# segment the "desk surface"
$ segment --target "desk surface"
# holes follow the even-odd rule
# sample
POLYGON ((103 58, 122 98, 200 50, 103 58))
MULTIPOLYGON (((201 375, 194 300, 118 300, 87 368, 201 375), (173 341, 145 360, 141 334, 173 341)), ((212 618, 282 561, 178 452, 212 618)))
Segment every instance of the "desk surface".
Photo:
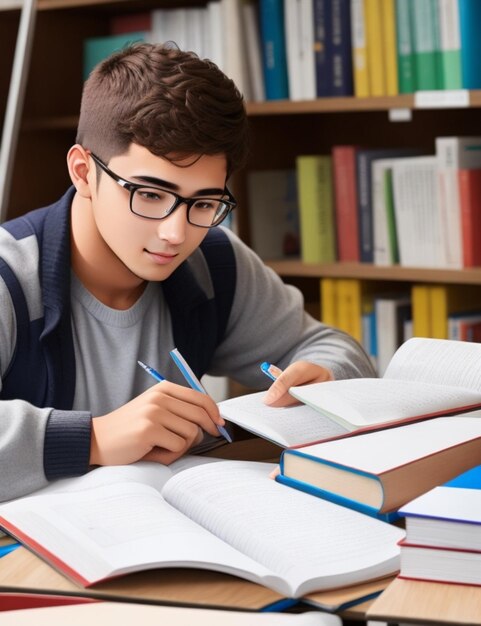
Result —
MULTIPOLYGON (((100 583, 87 589, 79 587, 25 548, 21 547, 0 560, 0 592, 77 596, 112 600, 121 599, 139 602, 232 609, 259 610, 284 599, 281 595, 262 586, 225 574, 209 571, 190 569, 160 569, 136 573, 100 583)), ((381 580, 341 589, 315 593, 308 596, 312 607, 335 607, 386 588, 392 578, 386 578, 381 580)), ((365 602, 342 613, 354 619, 364 619, 366 611, 371 602, 365 602)))
POLYGON ((465 626, 481 626, 481 587, 464 585, 412 580, 396 579, 389 586, 371 605, 367 611, 367 619, 372 620, 383 620, 407 623, 435 624, 442 625, 453 624, 465 626))

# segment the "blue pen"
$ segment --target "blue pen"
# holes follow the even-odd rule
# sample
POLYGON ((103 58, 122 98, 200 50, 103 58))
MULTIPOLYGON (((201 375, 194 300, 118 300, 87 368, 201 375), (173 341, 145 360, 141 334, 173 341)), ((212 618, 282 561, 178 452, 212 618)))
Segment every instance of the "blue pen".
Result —
MULTIPOLYGON (((193 371, 176 348, 169 352, 171 357, 178 368, 191 388, 207 395, 207 392, 193 371)), ((232 439, 226 429, 222 426, 216 425, 219 432, 229 443, 232 443, 232 439)))
POLYGON ((276 366, 271 364, 267 362, 263 362, 260 366, 262 372, 272 380, 275 381, 279 377, 282 372, 282 370, 276 366))
POLYGON ((164 381, 166 379, 162 375, 153 368, 138 360, 138 364, 157 381, 160 382, 164 381))

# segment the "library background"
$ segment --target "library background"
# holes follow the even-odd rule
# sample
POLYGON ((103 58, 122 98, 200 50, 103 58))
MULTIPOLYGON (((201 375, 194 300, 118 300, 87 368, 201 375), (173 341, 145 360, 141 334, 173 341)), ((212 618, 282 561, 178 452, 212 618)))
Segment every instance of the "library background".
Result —
POLYGON ((213 59, 236 83, 245 96, 252 134, 252 149, 248 166, 230 182, 240 202, 232 226, 286 282, 295 284, 304 292, 307 309, 315 316, 352 334, 364 345, 381 373, 398 345, 413 335, 481 341, 481 36, 481 3, 477 0, 213 0, 209 1, 115 0, 0 0, 0 118, 7 124, 12 83, 10 76, 18 55, 25 2, 33 6, 22 54, 24 76, 15 109, 18 118, 4 184, 3 220, 55 201, 69 185, 65 156, 74 141, 83 80, 97 61, 132 41, 174 41, 181 47, 213 59))

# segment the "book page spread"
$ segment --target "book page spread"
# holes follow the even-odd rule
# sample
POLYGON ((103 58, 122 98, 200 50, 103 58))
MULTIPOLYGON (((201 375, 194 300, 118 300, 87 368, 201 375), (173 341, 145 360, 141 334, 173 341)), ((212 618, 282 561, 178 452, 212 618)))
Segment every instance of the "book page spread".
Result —
POLYGON ((22 539, 70 577, 84 585, 117 574, 157 567, 196 567, 234 574, 269 587, 286 596, 298 596, 310 591, 347 585, 394 573, 399 567, 399 549, 396 542, 405 534, 398 529, 360 514, 281 486, 267 476, 276 465, 255 462, 228 461, 207 463, 180 472, 168 480, 163 489, 163 495, 150 486, 126 481, 83 489, 77 492, 49 493, 20 499, 0 506, 0 522, 11 530, 18 528, 22 539))
POLYGON ((267 406, 263 401, 265 391, 226 400, 218 404, 219 409, 223 417, 249 431, 284 447, 300 445, 345 434, 348 430, 306 405, 278 408, 267 406))
POLYGON ((262 464, 227 462, 222 464, 201 467, 178 474, 167 483, 164 489, 164 496, 172 505, 228 543, 288 581, 296 597, 310 591, 343 586, 386 575, 396 570, 398 549, 396 541, 404 535, 404 531, 351 510, 285 487, 270 479, 262 464))
POLYGON ((278 589, 280 585, 270 579, 270 571, 226 544, 165 502, 160 493, 148 486, 137 483, 122 482, 72 493, 48 494, 21 499, 0 507, 0 519, 4 514, 11 524, 41 547, 40 554, 49 553, 68 566, 66 571, 59 562, 54 563, 78 582, 86 585, 116 574, 122 574, 158 566, 173 567, 191 566, 230 573, 237 572, 245 578, 262 583, 265 578, 267 586, 278 589))

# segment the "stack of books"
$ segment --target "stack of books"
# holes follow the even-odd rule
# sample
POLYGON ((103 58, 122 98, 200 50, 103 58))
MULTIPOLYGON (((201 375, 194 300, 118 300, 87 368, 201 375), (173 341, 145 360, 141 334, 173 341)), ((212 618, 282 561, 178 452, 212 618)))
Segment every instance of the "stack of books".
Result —
POLYGON ((406 538, 401 541, 401 578, 473 585, 481 585, 481 466, 465 474, 466 478, 477 474, 478 481, 468 487, 456 485, 469 484, 467 480, 455 480, 443 486, 437 487, 404 506, 399 512, 406 517, 406 538))

